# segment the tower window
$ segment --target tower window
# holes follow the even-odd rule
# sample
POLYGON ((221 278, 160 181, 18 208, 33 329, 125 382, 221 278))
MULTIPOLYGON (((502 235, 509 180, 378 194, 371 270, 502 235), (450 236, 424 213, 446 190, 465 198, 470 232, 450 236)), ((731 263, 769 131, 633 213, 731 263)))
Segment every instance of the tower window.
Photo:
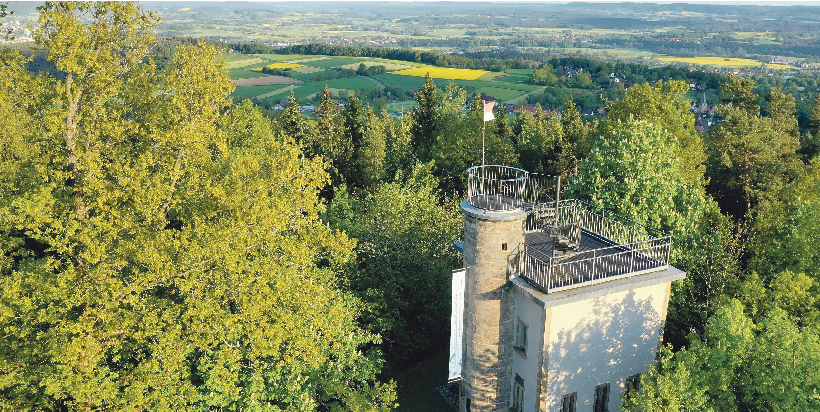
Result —
POLYGON ((507 243, 502 243, 502 251, 506 251, 507 249, 507 243))
POLYGON ((561 412, 576 412, 576 405, 577 391, 572 393, 563 395, 562 398, 561 408, 561 412))
POLYGON ((516 330, 515 349, 524 354, 526 354, 527 342, 527 332, 528 328, 527 324, 522 321, 519 317, 516 324, 516 330))
POLYGON ((609 395, 610 385, 609 383, 599 385, 595 387, 595 401, 593 411, 596 412, 608 412, 609 395))
POLYGON ((524 380, 517 374, 515 374, 515 379, 513 397, 513 411, 518 412, 523 412, 524 398, 524 380))

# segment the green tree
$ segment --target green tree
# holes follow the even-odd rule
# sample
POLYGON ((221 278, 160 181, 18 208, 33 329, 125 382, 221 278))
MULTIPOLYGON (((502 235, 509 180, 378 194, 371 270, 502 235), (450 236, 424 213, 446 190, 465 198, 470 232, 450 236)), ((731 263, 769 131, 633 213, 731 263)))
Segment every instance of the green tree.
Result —
POLYGON ((676 162, 675 147, 666 143, 671 139, 663 126, 645 121, 632 121, 614 124, 611 134, 597 137, 592 143, 593 149, 589 158, 579 164, 579 173, 571 179, 567 188, 574 196, 585 199, 649 227, 659 229, 678 237, 694 232, 707 206, 702 188, 688 181, 680 172, 680 167, 676 162))
POLYGON ((676 411, 681 412, 709 412, 714 410, 709 403, 709 399, 704 394, 704 388, 700 387, 685 363, 678 361, 669 348, 662 348, 659 362, 650 366, 649 370, 640 377, 639 388, 628 388, 628 393, 622 396, 624 402, 623 411, 658 412, 676 411))
POLYGON ((386 143, 385 166, 384 174, 387 179, 391 180, 400 172, 405 175, 409 174, 417 159, 414 157, 412 143, 413 139, 412 132, 413 116, 405 116, 397 122, 391 121, 385 122, 386 143))
POLYGON ((561 121, 563 133, 567 146, 567 156, 573 163, 578 160, 587 156, 589 149, 587 139, 588 131, 574 102, 571 95, 562 114, 561 121))
POLYGON ((414 120, 412 124, 413 146, 417 158, 425 162, 431 160, 431 150, 435 143, 436 124, 438 120, 439 103, 438 90, 428 72, 424 83, 418 90, 415 95, 418 105, 414 110, 412 114, 414 120))
POLYGON ((334 187, 343 181, 343 168, 349 164, 352 156, 352 150, 348 135, 344 133, 339 116, 336 109, 338 102, 333 99, 327 86, 322 93, 319 104, 314 114, 315 121, 309 129, 310 133, 308 137, 308 153, 311 157, 320 155, 330 163, 331 187, 334 187))
POLYGON ((359 200, 341 189, 328 208, 328 219, 334 227, 344 230, 357 240, 358 261, 348 278, 349 285, 367 304, 363 321, 384 337, 383 349, 395 367, 404 366, 421 355, 438 350, 447 340, 447 324, 449 319, 450 273, 460 259, 451 246, 460 236, 462 222, 454 202, 446 206, 439 205, 437 183, 430 173, 432 166, 418 163, 410 175, 399 175, 397 181, 380 185, 371 193, 359 200))
POLYGON ((731 106, 752 116, 760 116, 759 96, 753 92, 755 83, 753 79, 729 75, 728 82, 720 83, 720 89, 722 93, 721 102, 731 106))
POLYGON ((384 175, 386 142, 385 131, 389 124, 394 122, 385 111, 381 116, 377 116, 371 108, 366 108, 363 121, 364 120, 365 128, 361 143, 355 149, 355 163, 358 168, 362 187, 367 188, 372 188, 383 179, 384 175))
POLYGON ((628 90, 623 98, 611 104, 606 117, 606 121, 602 123, 602 129, 599 133, 610 134, 616 122, 625 122, 630 119, 652 122, 663 125, 667 139, 666 144, 672 146, 674 150, 671 154, 677 159, 674 163, 678 166, 678 173, 693 185, 703 185, 704 165, 706 158, 705 147, 700 135, 695 132, 694 117, 689 108, 690 102, 684 97, 689 88, 685 81, 669 81, 661 85, 654 87, 644 84, 636 85, 628 90))
POLYGON ((349 144, 350 155, 336 163, 345 182, 354 187, 362 187, 360 166, 359 157, 362 144, 364 140, 365 132, 368 126, 365 120, 365 110, 360 100, 351 94, 347 99, 345 106, 341 113, 340 125, 339 126, 342 137, 341 141, 349 144))
POLYGON ((481 131, 483 115, 472 109, 466 117, 462 109, 467 101, 467 95, 465 90, 454 83, 449 83, 441 95, 441 105, 438 112, 436 124, 436 142, 431 151, 431 158, 435 161, 434 172, 439 181, 440 188, 447 194, 460 193, 466 189, 464 170, 481 162, 481 152, 482 148, 481 131))
POLYGON ((160 71, 144 58, 153 38, 150 28, 155 19, 132 3, 49 3, 43 6, 36 38, 63 77, 31 76, 19 56, 3 55, 0 74, 0 109, 21 115, 0 118, 0 329, 0 408, 11 410, 149 409, 154 410, 225 409, 308 410, 320 409, 387 410, 395 398, 393 386, 375 382, 381 363, 378 352, 370 349, 380 338, 357 327, 360 302, 337 287, 334 272, 352 258, 353 241, 319 222, 317 192, 328 180, 321 161, 303 158, 300 147, 281 135, 249 102, 227 111, 232 87, 218 50, 199 44, 178 49, 169 65, 160 71))
POLYGON ((717 110, 726 120, 713 128, 709 136, 710 164, 710 190, 721 205, 721 209, 737 217, 745 216, 763 197, 774 195, 799 172, 801 166, 796 154, 799 145, 798 138, 781 127, 775 119, 751 114, 745 109, 735 106, 721 106, 717 110))
POLYGON ((530 80, 531 84, 537 85, 550 86, 554 86, 558 81, 558 79, 554 72, 554 68, 550 64, 546 64, 540 68, 534 70, 531 76, 530 80))
POLYGON ((301 112, 297 104, 293 91, 291 91, 290 102, 286 109, 283 112, 278 122, 286 133, 300 143, 304 141, 306 137, 307 129, 306 121, 302 116, 301 112))

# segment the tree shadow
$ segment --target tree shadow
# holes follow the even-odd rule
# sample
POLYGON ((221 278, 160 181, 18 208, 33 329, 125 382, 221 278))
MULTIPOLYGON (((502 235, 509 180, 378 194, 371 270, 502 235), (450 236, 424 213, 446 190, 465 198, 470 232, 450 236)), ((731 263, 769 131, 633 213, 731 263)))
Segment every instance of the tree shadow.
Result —
MULTIPOLYGON (((549 410, 560 407, 561 395, 577 392, 578 410, 588 410, 594 401, 596 385, 610 383, 609 410, 614 412, 621 404, 619 397, 623 390, 623 381, 629 376, 642 373, 655 358, 659 343, 659 333, 663 332, 661 314, 653 307, 651 298, 637 299, 634 291, 630 291, 615 304, 602 297, 596 298, 589 313, 567 329, 561 329, 550 343, 547 361, 549 374, 547 383, 549 410)), ((558 307, 553 313, 552 325, 562 324, 558 307)))

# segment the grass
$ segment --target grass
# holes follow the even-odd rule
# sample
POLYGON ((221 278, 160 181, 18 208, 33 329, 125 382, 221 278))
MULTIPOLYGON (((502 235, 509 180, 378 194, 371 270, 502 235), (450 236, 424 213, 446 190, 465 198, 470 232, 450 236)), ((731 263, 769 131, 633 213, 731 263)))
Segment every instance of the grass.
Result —
POLYGON ((237 86, 233 92, 232 96, 237 99, 252 98, 260 94, 265 93, 282 88, 284 85, 269 85, 265 86, 237 86))
POLYGON ((355 63, 357 64, 367 59, 359 57, 331 57, 323 59, 307 61, 305 60, 299 61, 308 65, 313 66, 325 68, 331 68, 343 66, 349 64, 355 63))
POLYGON ((464 80, 474 80, 490 72, 489 71, 466 69, 446 68, 436 67, 419 67, 417 68, 407 69, 394 72, 394 74, 420 77, 424 77, 429 73, 431 77, 439 79, 464 80))
POLYGON ((519 90, 513 90, 504 88, 494 87, 483 87, 477 90, 477 91, 483 95, 487 95, 493 97, 498 100, 503 101, 507 101, 518 97, 527 93, 519 90))
POLYGON ((292 85, 288 85, 288 86, 277 89, 269 92, 258 95, 255 97, 261 99, 288 93, 292 90, 299 86, 292 85))
POLYGON ((519 84, 527 84, 530 80, 530 75, 508 75, 497 79, 496 82, 502 83, 519 84))
POLYGON ((347 64, 339 67, 348 69, 357 70, 360 64, 365 64, 366 67, 377 66, 379 65, 384 66, 387 71, 394 71, 406 69, 414 67, 413 65, 394 62, 387 60, 380 61, 372 60, 363 60, 359 62, 347 64))
POLYGON ((292 69, 293 72, 303 73, 306 74, 310 74, 318 72, 325 71, 325 69, 311 66, 302 66, 292 69))
POLYGON ((413 100, 404 101, 388 103, 385 106, 388 112, 393 113, 400 113, 404 112, 405 113, 409 111, 409 110, 418 106, 417 102, 413 100))

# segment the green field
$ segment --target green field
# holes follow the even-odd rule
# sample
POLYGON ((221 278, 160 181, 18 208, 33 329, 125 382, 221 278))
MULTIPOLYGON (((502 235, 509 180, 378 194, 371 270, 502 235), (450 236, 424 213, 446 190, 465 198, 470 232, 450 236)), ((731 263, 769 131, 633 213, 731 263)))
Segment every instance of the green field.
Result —
MULTIPOLYGON (((237 87, 233 94, 236 99, 256 98, 263 99, 268 103, 290 97, 291 90, 297 99, 313 98, 326 87, 330 88, 336 97, 337 93, 345 90, 355 93, 362 90, 373 91, 382 86, 396 86, 407 92, 414 92, 424 83, 424 77, 403 75, 389 73, 377 74, 369 78, 359 76, 326 80, 312 81, 318 78, 338 77, 341 69, 356 69, 361 62, 367 66, 383 65, 390 70, 424 66, 418 63, 376 58, 344 56, 259 54, 247 55, 231 53, 226 56, 226 65, 230 70, 231 79, 243 79, 263 77, 268 75, 253 70, 273 64, 289 62, 302 65, 289 70, 289 76, 304 82, 292 85, 281 85, 243 86, 237 87)), ((434 83, 442 90, 452 81, 474 93, 488 95, 504 102, 522 101, 527 94, 544 88, 527 84, 532 69, 513 69, 505 72, 488 72, 473 80, 464 79, 454 80, 434 78, 434 83)), ((412 101, 389 103, 386 107, 392 113, 405 112, 412 107, 412 101)))

